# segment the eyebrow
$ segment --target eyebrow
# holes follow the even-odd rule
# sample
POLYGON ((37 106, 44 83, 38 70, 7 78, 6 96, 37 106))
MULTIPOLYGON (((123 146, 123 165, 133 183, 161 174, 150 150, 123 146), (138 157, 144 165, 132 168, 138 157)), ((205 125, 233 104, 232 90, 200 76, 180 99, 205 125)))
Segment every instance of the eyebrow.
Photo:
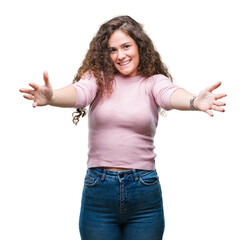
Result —
MULTIPOLYGON (((120 45, 121 47, 128 44, 133 44, 130 42, 126 42, 120 45)), ((108 46, 109 50, 110 49, 116 48, 113 46, 108 46)))

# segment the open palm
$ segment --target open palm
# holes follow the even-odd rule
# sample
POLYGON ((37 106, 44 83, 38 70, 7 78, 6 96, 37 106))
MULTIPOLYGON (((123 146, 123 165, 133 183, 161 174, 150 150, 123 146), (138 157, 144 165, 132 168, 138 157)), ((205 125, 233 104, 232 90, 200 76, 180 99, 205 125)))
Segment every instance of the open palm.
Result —
POLYGON ((40 106, 44 106, 50 103, 51 100, 53 95, 53 90, 51 86, 47 72, 44 72, 43 75, 44 83, 46 84, 42 85, 39 85, 35 83, 29 83, 29 84, 32 88, 33 89, 22 88, 21 87, 20 92, 24 93, 23 97, 29 100, 33 100, 33 107, 40 106))
POLYGON ((218 82, 200 92, 196 99, 195 100, 194 104, 195 108, 199 110, 207 113, 208 115, 213 116, 213 111, 211 110, 222 112, 226 111, 221 107, 226 105, 226 103, 221 101, 218 101, 218 99, 221 99, 227 96, 226 95, 225 93, 215 94, 212 92, 216 89, 221 85, 221 82, 218 82))

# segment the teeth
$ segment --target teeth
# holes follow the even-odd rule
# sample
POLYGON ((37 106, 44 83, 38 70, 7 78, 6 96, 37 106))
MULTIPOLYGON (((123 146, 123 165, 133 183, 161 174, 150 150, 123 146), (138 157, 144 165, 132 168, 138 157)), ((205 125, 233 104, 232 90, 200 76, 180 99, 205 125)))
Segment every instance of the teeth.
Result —
POLYGON ((129 61, 121 63, 118 64, 121 66, 123 66, 128 64, 128 62, 129 64, 131 60, 129 60, 129 61))

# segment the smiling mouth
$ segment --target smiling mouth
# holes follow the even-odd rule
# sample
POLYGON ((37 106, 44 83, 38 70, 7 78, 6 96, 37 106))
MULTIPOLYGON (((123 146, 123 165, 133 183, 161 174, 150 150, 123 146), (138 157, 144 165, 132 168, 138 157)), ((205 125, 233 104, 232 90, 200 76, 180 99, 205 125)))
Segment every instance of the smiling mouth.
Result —
POLYGON ((118 65, 123 66, 124 66, 130 63, 131 61, 132 60, 127 60, 129 61, 119 62, 118 65))

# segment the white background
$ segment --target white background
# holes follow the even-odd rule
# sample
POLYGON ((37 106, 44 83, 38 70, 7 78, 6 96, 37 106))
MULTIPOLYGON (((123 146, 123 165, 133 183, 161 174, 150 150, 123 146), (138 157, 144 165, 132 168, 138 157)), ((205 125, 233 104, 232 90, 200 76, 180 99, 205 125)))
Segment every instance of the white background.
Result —
POLYGON ((212 118, 203 113, 171 111, 166 118, 160 118, 159 124, 155 141, 157 157, 157 166, 162 186, 166 221, 165 240, 187 239, 192 240, 232 240, 246 240, 246 210, 245 185, 246 181, 245 166, 245 81, 246 45, 245 24, 246 20, 244 0, 188 0, 140 1, 126 0, 122 1, 42 0, 12 0, 0 2, 0 21, 1 27, 0 50, 1 110, 0 193, 0 239, 7 240, 19 239, 32 240, 43 240, 66 239, 79 240, 78 221, 83 180, 86 169, 87 153, 87 117, 81 120, 77 127, 72 124, 72 109, 63 109, 48 107, 33 109, 30 101, 25 100, 17 90, 22 87, 27 87, 30 81, 42 83, 42 72, 47 69, 54 89, 70 84, 89 47, 89 43, 101 24, 117 15, 130 15, 142 24, 154 43, 178 84, 191 92, 196 93, 220 79, 223 83, 218 91, 228 93, 226 113, 218 113, 212 118))

